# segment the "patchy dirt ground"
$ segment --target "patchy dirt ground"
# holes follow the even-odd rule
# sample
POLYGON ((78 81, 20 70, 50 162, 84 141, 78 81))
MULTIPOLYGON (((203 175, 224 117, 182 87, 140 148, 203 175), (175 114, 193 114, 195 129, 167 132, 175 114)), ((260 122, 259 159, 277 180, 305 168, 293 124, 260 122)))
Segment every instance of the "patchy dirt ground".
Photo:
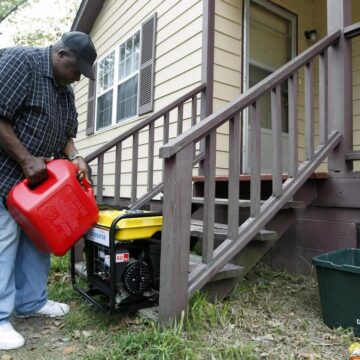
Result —
POLYGON ((26 345, 22 348, 12 351, 0 351, 0 360, 26 360, 44 359, 48 360, 53 359, 64 359, 68 358, 68 355, 73 352, 76 345, 76 340, 65 336, 63 329, 65 325, 63 319, 57 318, 32 317, 30 318, 13 318, 11 322, 16 330, 24 336, 26 340, 26 345))
POLYGON ((57 360, 84 359, 88 360, 129 359, 212 360, 299 360, 314 360, 319 359, 339 360, 348 359, 348 348, 351 343, 360 340, 353 337, 351 330, 330 329, 322 322, 317 283, 313 279, 296 277, 285 273, 274 273, 261 267, 253 270, 227 300, 215 305, 208 303, 200 296, 195 296, 190 303, 188 326, 183 330, 164 333, 141 316, 129 316, 125 315, 109 317, 97 311, 73 292, 68 277, 60 277, 62 284, 56 281, 56 293, 59 299, 70 303, 71 312, 65 319, 33 318, 14 318, 12 322, 14 326, 26 339, 26 344, 23 348, 12 351, 0 351, 0 360, 57 360))

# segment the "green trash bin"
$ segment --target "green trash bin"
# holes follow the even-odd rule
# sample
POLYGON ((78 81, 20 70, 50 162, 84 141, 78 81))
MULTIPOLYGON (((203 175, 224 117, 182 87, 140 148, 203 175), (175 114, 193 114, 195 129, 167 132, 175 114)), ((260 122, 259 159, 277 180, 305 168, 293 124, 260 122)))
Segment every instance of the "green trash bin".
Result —
POLYGON ((321 303, 322 315, 324 323, 331 328, 335 328, 340 326, 344 328, 352 327, 354 331, 354 336, 360 337, 360 249, 348 248, 320 255, 313 258, 313 262, 316 266, 321 303))

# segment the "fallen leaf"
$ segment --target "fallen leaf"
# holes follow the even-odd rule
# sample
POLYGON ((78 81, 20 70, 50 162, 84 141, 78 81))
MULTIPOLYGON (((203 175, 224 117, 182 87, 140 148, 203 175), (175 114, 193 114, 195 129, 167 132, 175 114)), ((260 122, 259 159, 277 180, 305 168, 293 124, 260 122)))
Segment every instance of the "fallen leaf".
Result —
POLYGON ((2 355, 1 360, 12 360, 13 359, 11 355, 5 354, 6 355, 2 355))
POLYGON ((270 334, 268 334, 264 336, 252 337, 251 339, 255 341, 260 342, 268 343, 274 340, 273 336, 270 334))
POLYGON ((65 355, 70 354, 76 351, 76 347, 75 346, 72 346, 64 348, 64 351, 63 351, 65 355))
POLYGON ((68 337, 64 337, 64 338, 59 339, 60 341, 64 342, 68 342, 72 339, 68 337))

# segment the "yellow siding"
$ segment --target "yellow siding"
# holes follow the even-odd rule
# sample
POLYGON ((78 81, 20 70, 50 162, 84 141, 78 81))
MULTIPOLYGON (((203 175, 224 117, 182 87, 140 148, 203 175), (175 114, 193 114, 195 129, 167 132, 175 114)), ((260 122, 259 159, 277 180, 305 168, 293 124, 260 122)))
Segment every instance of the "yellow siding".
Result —
POLYGON ((227 1, 219 0, 215 2, 215 25, 214 76, 214 110, 217 110, 240 94, 241 82, 241 67, 242 45, 241 37, 242 35, 242 5, 240 1, 227 1))
MULTIPOLYGON (((230 1, 220 0, 215 2, 216 6, 215 29, 215 48, 214 87, 214 110, 218 110, 230 101, 241 94, 242 88, 242 64, 241 60, 242 56, 242 38, 243 6, 242 1, 230 1)), ((227 162, 222 161, 227 158, 228 146, 228 141, 226 138, 227 130, 217 131, 223 135, 217 136, 219 144, 221 141, 219 153, 217 157, 217 175, 223 175, 227 173, 227 162)), ((305 7, 303 1, 273 1, 281 5, 287 5, 286 8, 295 13, 303 12, 305 19, 309 13, 309 8, 314 3, 311 1, 305 1, 305 7)), ((307 22, 306 25, 300 25, 300 20, 298 19, 299 26, 311 27, 307 22)))
MULTIPOLYGON (((103 57, 135 32, 141 28, 141 23, 157 12, 156 54, 154 104, 155 111, 159 110, 166 105, 199 84, 201 80, 202 10, 202 0, 151 0, 147 1, 137 0, 120 1, 116 0, 106 0, 104 5, 92 29, 91 35, 98 52, 98 58, 103 57)), ((87 112, 87 103, 88 79, 82 78, 80 82, 75 85, 76 103, 79 116, 79 125, 76 145, 82 154, 87 155, 116 136, 133 126, 140 118, 126 120, 117 125, 107 129, 103 129, 90 136, 85 136, 87 112)), ((123 144, 123 156, 121 183, 122 183, 121 196, 130 196, 132 145, 131 139, 123 144)), ((139 165, 138 180, 139 185, 145 185, 147 180, 148 131, 140 133, 139 165)), ((115 155, 113 151, 105 156, 104 181, 104 195, 113 196, 113 191, 115 166, 114 165, 115 155)), ((157 155, 162 143, 163 134, 162 121, 158 121, 156 125, 154 150, 157 155)), ((154 179, 155 184, 161 180, 161 173, 162 161, 157 159, 154 163, 155 170, 154 179)), ((190 108, 188 103, 184 109, 184 129, 190 128, 190 108)), ((170 124, 170 137, 176 137, 176 124, 170 124)), ((96 183, 96 160, 92 164, 95 183, 96 183)), ((172 114, 170 121, 174 123, 177 114, 172 114)), ((143 186, 139 190, 139 194, 147 189, 143 186)))
MULTIPOLYGON (((222 107, 237 96, 241 94, 241 81, 242 71, 241 67, 242 45, 242 10, 243 6, 242 1, 224 1, 220 0, 216 2, 215 44, 214 99, 214 110, 218 109, 222 107), (223 54, 227 54, 226 58, 223 54)), ((289 11, 297 16, 297 55, 312 45, 304 37, 305 30, 313 29, 317 29, 319 38, 326 34, 326 0, 274 0, 272 2, 289 11)), ((298 90, 299 94, 298 110, 299 118, 299 161, 304 160, 304 146, 305 142, 304 127, 304 73, 301 69, 299 72, 299 86, 298 90)), ((318 104, 318 63, 316 59, 314 71, 314 102, 315 132, 316 136, 315 140, 315 144, 319 143, 318 104)), ((226 172, 227 164, 221 162, 225 157, 221 155, 217 157, 217 174, 220 175, 226 172)), ((221 150, 219 150, 222 154, 228 151, 221 144, 221 150)), ((222 142, 227 144, 223 135, 222 142)), ((277 55, 275 49, 273 54, 277 55)))
MULTIPOLYGON (((141 23, 147 19, 156 11, 158 15, 156 50, 154 109, 159 110, 200 83, 201 79, 202 14, 203 5, 201 0, 150 0, 145 2, 140 0, 107 0, 91 32, 95 44, 100 58, 124 41, 136 31, 140 29, 141 23)), ((242 55, 243 0, 215 0, 214 96, 214 111, 217 111, 242 93, 242 55)), ((319 38, 326 36, 326 0, 273 0, 272 2, 297 15, 297 55, 312 45, 304 37, 305 30, 316 29, 319 38)), ((75 86, 77 108, 79 115, 79 130, 76 142, 80 152, 86 155, 135 124, 140 118, 128 120, 108 129, 102 130, 91 136, 85 136, 86 125, 88 80, 84 78, 75 86)), ((356 38, 353 42, 353 80, 354 144, 355 149, 360 149, 360 39, 356 38)), ((217 175, 226 175, 228 163, 228 126, 222 126, 217 133, 218 152, 216 157, 217 175)), ((145 131, 140 134, 139 169, 138 179, 140 186, 138 194, 146 191, 148 139, 148 133, 145 131)), ((299 103, 298 107, 299 121, 299 160, 303 160, 305 139, 304 122, 304 73, 302 69, 299 73, 299 103)), ((124 144, 121 184, 126 194, 130 194, 132 145, 131 139, 124 144)), ((110 152, 105 159, 104 195, 112 196, 114 181, 114 152, 110 152)), ((319 143, 318 76, 318 61, 314 62, 315 144, 319 143)), ((155 155, 161 146, 163 134, 162 121, 155 123, 155 155)), ((155 159, 154 164, 155 171, 154 184, 161 180, 162 159, 155 159)), ((360 21, 360 1, 353 1, 353 22, 360 21)), ((190 127, 190 104, 184 107, 184 129, 190 127)), ((176 137, 176 113, 171 113, 170 137, 176 137)), ((326 169, 326 164, 322 164, 320 171, 326 169)))

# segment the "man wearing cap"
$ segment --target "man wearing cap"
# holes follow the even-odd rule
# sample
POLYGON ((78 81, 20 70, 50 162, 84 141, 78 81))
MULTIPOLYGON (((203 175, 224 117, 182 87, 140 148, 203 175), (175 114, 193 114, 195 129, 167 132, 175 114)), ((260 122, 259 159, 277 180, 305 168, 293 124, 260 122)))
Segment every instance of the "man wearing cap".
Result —
POLYGON ((80 32, 68 32, 63 35, 61 39, 51 46, 43 48, 29 47, 17 47, 0 49, 0 263, 0 350, 13 349, 22 346, 25 341, 21 334, 15 331, 9 321, 12 313, 22 316, 40 315, 53 317, 62 316, 69 312, 69 306, 47 299, 47 283, 50 260, 50 254, 39 252, 19 227, 6 209, 6 197, 11 188, 23 178, 27 178, 31 187, 45 180, 47 175, 45 161, 50 158, 67 158, 78 166, 79 176, 88 176, 88 167, 84 160, 77 152, 73 140, 77 131, 77 116, 71 84, 80 79, 81 74, 94 80, 93 65, 97 55, 95 48, 89 36, 80 32))

